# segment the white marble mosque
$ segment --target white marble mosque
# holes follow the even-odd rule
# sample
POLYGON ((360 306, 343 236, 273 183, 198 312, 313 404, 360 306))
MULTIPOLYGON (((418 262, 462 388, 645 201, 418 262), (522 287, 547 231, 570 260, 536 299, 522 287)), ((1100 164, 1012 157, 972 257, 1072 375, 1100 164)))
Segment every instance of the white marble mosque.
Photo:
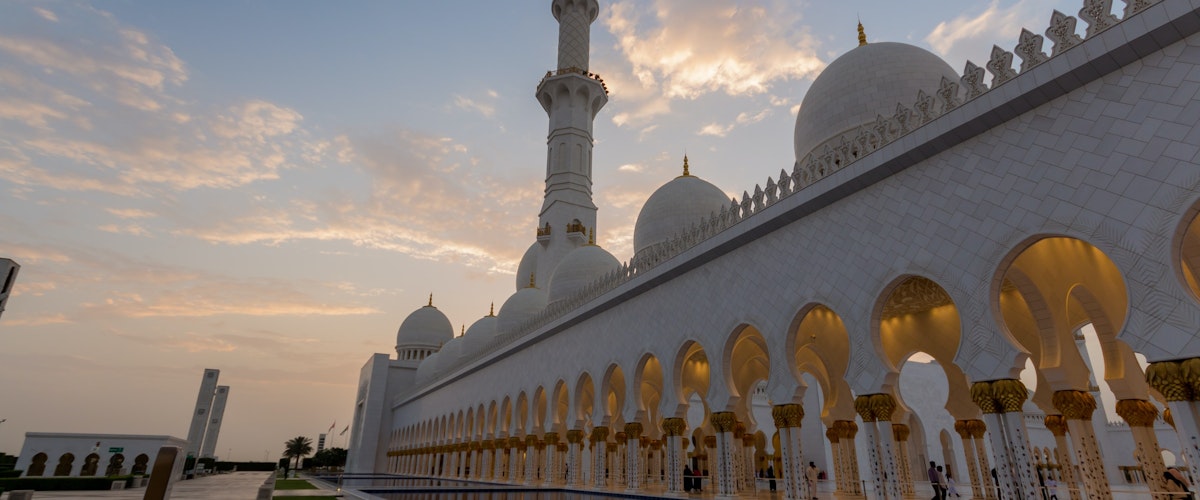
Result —
POLYGON ((761 172, 766 180, 735 198, 690 172, 688 162, 646 201, 635 224, 634 255, 619 260, 601 247, 592 194, 593 121, 609 98, 602 78, 589 71, 589 29, 602 7, 596 0, 552 0, 551 11, 560 28, 557 66, 538 83, 536 97, 549 116, 544 205, 529 229, 534 238, 519 265, 513 296, 459 335, 431 300, 402 321, 394 355, 375 353, 361 370, 347 470, 667 496, 681 495, 684 465, 706 474, 705 491, 724 497, 751 495, 765 486, 754 477, 770 468, 786 499, 929 497, 926 465, 933 460, 951 470, 964 497, 1039 499, 1046 480, 1059 482, 1058 498, 1164 497, 1166 466, 1200 480, 1200 42, 1200 0, 1082 0, 1076 13, 1046 12, 1047 25, 1017 32, 960 73, 923 48, 860 38, 818 76, 803 99, 794 130, 795 165, 761 172), (805 477, 809 461, 822 471, 814 490, 805 477))

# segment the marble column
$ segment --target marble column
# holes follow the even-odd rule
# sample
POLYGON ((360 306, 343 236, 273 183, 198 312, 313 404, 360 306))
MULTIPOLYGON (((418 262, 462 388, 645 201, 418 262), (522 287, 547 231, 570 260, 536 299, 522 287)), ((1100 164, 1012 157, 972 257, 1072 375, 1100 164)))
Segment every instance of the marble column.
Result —
POLYGON ((744 474, 745 464, 743 460, 744 455, 743 450, 742 437, 746 429, 744 422, 736 421, 730 440, 731 445, 729 449, 732 461, 733 489, 737 494, 746 490, 745 478, 744 474))
MULTIPOLYGON (((968 476, 967 478, 971 486, 973 498, 985 498, 984 491, 986 487, 980 474, 981 469, 978 460, 978 456, 976 452, 976 445, 969 429, 971 420, 956 420, 954 427, 956 432, 960 437, 962 443, 968 476)), ((984 473, 990 475, 990 471, 984 471, 984 473)))
POLYGON ((562 484, 566 484, 568 473, 566 470, 569 453, 569 445, 561 442, 556 445, 557 453, 557 459, 555 467, 556 475, 554 479, 555 483, 562 484))
POLYGON ((593 429, 590 440, 592 444, 592 487, 599 489, 603 489, 607 486, 605 471, 606 467, 607 439, 609 432, 609 428, 602 426, 598 426, 593 429))
POLYGON ((755 442, 754 435, 745 432, 742 436, 742 448, 743 452, 742 457, 744 485, 744 490, 753 494, 757 489, 757 484, 755 480, 756 475, 755 450, 754 446, 755 442))
POLYGON ((832 472, 834 476, 835 491, 835 495, 843 495, 847 490, 845 486, 846 478, 845 470, 838 432, 835 428, 831 427, 826 429, 825 435, 830 444, 830 448, 832 459, 832 472))
POLYGON ((536 434, 530 434, 526 436, 525 443, 524 478, 524 484, 529 485, 534 485, 538 476, 538 472, 539 440, 536 434))
POLYGON ((578 487, 582 485, 582 442, 584 435, 583 430, 578 429, 567 430, 568 450, 568 454, 566 458, 567 487, 578 487))
POLYGON ((890 394, 882 394, 861 395, 854 400, 855 408, 864 422, 863 428, 868 442, 868 461, 871 465, 871 480, 877 497, 889 500, 898 500, 902 496, 896 463, 897 457, 894 448, 894 439, 890 419, 896 407, 894 399, 890 394))
POLYGON ((650 440, 648 457, 650 463, 648 481, 652 483, 663 483, 666 481, 663 472, 663 443, 660 439, 650 440))
POLYGON ((1068 489, 1070 500, 1081 500, 1078 479, 1075 474, 1074 460, 1071 459, 1071 448, 1067 438, 1068 424, 1065 418, 1061 415, 1047 415, 1044 420, 1044 425, 1054 435, 1056 444, 1055 457, 1060 467, 1060 476, 1057 480, 1061 486, 1068 489))
POLYGON ((911 472, 911 459, 908 448, 908 439, 910 432, 909 426, 903 424, 893 423, 892 428, 895 439, 898 463, 901 492, 905 497, 915 497, 915 491, 913 485, 913 476, 911 472))
POLYGON ((992 449, 996 456, 995 468, 999 479, 998 486, 1005 499, 1016 498, 1040 498, 1041 492, 1031 456, 1027 430, 1024 423, 1022 406, 1028 398, 1028 389, 1017 379, 1001 379, 994 381, 973 383, 971 389, 972 400, 983 410, 985 425, 991 431, 986 433, 992 445, 992 449))
POLYGON ((626 486, 628 491, 634 492, 639 491, 642 487, 646 467, 643 458, 643 449, 641 445, 643 428, 641 422, 631 422, 624 425, 624 432, 627 436, 628 442, 626 449, 626 486))
POLYGON ((546 432, 543 438, 546 446, 545 451, 545 458, 544 485, 551 486, 556 484, 559 470, 557 466, 558 460, 557 446, 559 437, 557 433, 553 432, 546 432))
POLYGON ((809 500, 813 495, 808 489, 805 479, 800 436, 801 426, 804 411, 800 404, 784 404, 772 406, 772 416, 779 435, 780 449, 775 451, 781 456, 781 470, 776 472, 776 476, 781 478, 785 500, 809 500))
POLYGON ((858 424, 854 420, 834 421, 835 426, 839 431, 839 441, 842 446, 843 459, 848 471, 847 483, 850 488, 846 493, 856 496, 865 495, 859 467, 859 460, 857 455, 856 436, 859 430, 858 424))
POLYGON ((493 468, 493 472, 492 477, 494 481, 506 481, 506 469, 507 447, 508 439, 502 437, 495 440, 495 444, 493 468))
POLYGON ((627 450, 628 440, 628 436, 623 429, 617 432, 614 438, 614 446, 609 460, 610 466, 610 477, 612 481, 612 486, 624 488, 626 485, 626 476, 625 471, 628 454, 627 450))
POLYGON ((716 492, 718 496, 731 496, 736 494, 736 477, 734 467, 736 445, 734 442, 733 433, 737 424, 736 415, 732 412, 713 412, 710 421, 715 431, 716 443, 715 457, 709 457, 715 464, 715 472, 710 468, 710 472, 715 478, 716 492))
POLYGON ((516 484, 523 481, 523 470, 524 462, 522 452, 524 448, 522 439, 517 436, 513 436, 508 439, 507 476, 508 482, 516 484))
POLYGON ((1085 492, 1089 498, 1100 499, 1113 498, 1104 470, 1104 466, 1092 423, 1092 416, 1097 405, 1094 397, 1089 392, 1074 390, 1061 390, 1055 392, 1052 398, 1052 402, 1055 408, 1060 411, 1067 421, 1069 438, 1079 466, 1085 492))
POLYGON ((683 442, 683 435, 687 428, 686 421, 682 418, 665 418, 662 423, 662 427, 665 437, 665 459, 666 463, 664 467, 667 485, 667 492, 674 495, 680 495, 684 493, 683 486, 684 453, 683 442))
POLYGON ((1200 484, 1200 430, 1200 422, 1197 418, 1196 397, 1200 392, 1200 358, 1192 358, 1181 361, 1165 361, 1152 363, 1147 367, 1145 374, 1148 384, 1164 396, 1167 401, 1168 410, 1179 440, 1183 460, 1178 460, 1178 466, 1188 477, 1193 485, 1200 484))

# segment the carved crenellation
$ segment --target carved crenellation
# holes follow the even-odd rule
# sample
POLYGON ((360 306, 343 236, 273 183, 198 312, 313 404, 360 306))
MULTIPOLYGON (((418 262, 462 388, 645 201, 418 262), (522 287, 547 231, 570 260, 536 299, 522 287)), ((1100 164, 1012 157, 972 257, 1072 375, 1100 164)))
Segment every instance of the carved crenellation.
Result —
MULTIPOLYGON (((943 78, 938 89, 920 90, 910 106, 898 102, 890 117, 878 113, 874 122, 830 140, 795 163, 791 173, 781 170, 777 181, 769 177, 765 184, 755 185, 753 195, 744 190, 741 200, 734 198, 727 207, 690 227, 684 228, 668 241, 647 249, 574 295, 551 305, 511 331, 499 333, 490 344, 477 352, 468 354, 460 369, 535 331, 612 290, 828 176, 1000 85, 1082 43, 1085 38, 1090 38, 1162 0, 1128 0, 1121 19, 1111 14, 1112 0, 1083 0, 1078 19, 1053 10, 1044 37, 1026 29, 1022 29, 1013 53, 994 45, 985 69, 994 76, 985 84, 985 70, 968 60, 958 82, 943 78), (1086 37, 1081 37, 1074 33, 1079 18, 1087 24, 1086 37), (1014 53, 1021 58, 1020 72, 1011 67, 1014 53), (1045 37, 1052 42, 1049 55, 1044 51, 1045 37)), ((546 74, 551 77, 569 73, 577 73, 604 82, 596 75, 572 68, 546 74)), ((1005 412, 998 400, 982 401, 981 409, 1005 412)), ((1196 392, 1200 393, 1200 381, 1196 381, 1196 392)), ((436 379, 444 378, 448 373, 437 374, 436 379)))

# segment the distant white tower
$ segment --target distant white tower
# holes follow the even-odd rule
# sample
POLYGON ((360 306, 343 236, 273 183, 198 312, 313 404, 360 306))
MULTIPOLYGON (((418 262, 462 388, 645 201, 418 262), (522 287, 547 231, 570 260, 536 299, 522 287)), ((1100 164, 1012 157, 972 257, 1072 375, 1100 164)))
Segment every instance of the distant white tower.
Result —
POLYGON ((229 386, 217 386, 213 400, 213 404, 205 433, 202 447, 200 457, 205 458, 212 458, 215 452, 229 391, 229 386))
MULTIPOLYGON (((544 200, 539 216, 538 240, 542 248, 537 260, 537 286, 543 286, 563 256, 570 251, 588 243, 587 232, 596 226, 596 207, 592 199, 592 171, 593 125, 595 116, 608 100, 607 91, 600 77, 589 72, 590 24, 597 18, 599 7, 597 0, 553 0, 552 13, 559 22, 558 68, 547 73, 537 88, 536 96, 549 117, 548 148, 544 200)), ((518 282, 528 280, 529 276, 518 276, 518 282)))
POLYGON ((201 385, 188 434, 188 446, 185 452, 185 456, 191 456, 199 458, 201 447, 209 421, 212 406, 219 376, 219 369, 204 369, 201 385))
POLYGON ((3 285, 0 289, 0 315, 6 308, 7 302, 21 265, 10 259, 4 258, 0 258, 0 276, 4 277, 4 281, 0 285, 3 285))

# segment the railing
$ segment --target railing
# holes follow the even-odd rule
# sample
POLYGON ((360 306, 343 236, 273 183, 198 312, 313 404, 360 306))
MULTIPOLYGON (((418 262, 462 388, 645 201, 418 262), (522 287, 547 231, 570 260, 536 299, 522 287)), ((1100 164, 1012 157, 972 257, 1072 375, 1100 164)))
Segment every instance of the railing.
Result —
POLYGON ((537 88, 540 90, 547 80, 556 76, 575 74, 581 75, 592 79, 599 82, 606 95, 609 94, 606 84, 599 74, 589 72, 577 67, 568 67, 546 72, 544 76, 538 83, 537 88))

